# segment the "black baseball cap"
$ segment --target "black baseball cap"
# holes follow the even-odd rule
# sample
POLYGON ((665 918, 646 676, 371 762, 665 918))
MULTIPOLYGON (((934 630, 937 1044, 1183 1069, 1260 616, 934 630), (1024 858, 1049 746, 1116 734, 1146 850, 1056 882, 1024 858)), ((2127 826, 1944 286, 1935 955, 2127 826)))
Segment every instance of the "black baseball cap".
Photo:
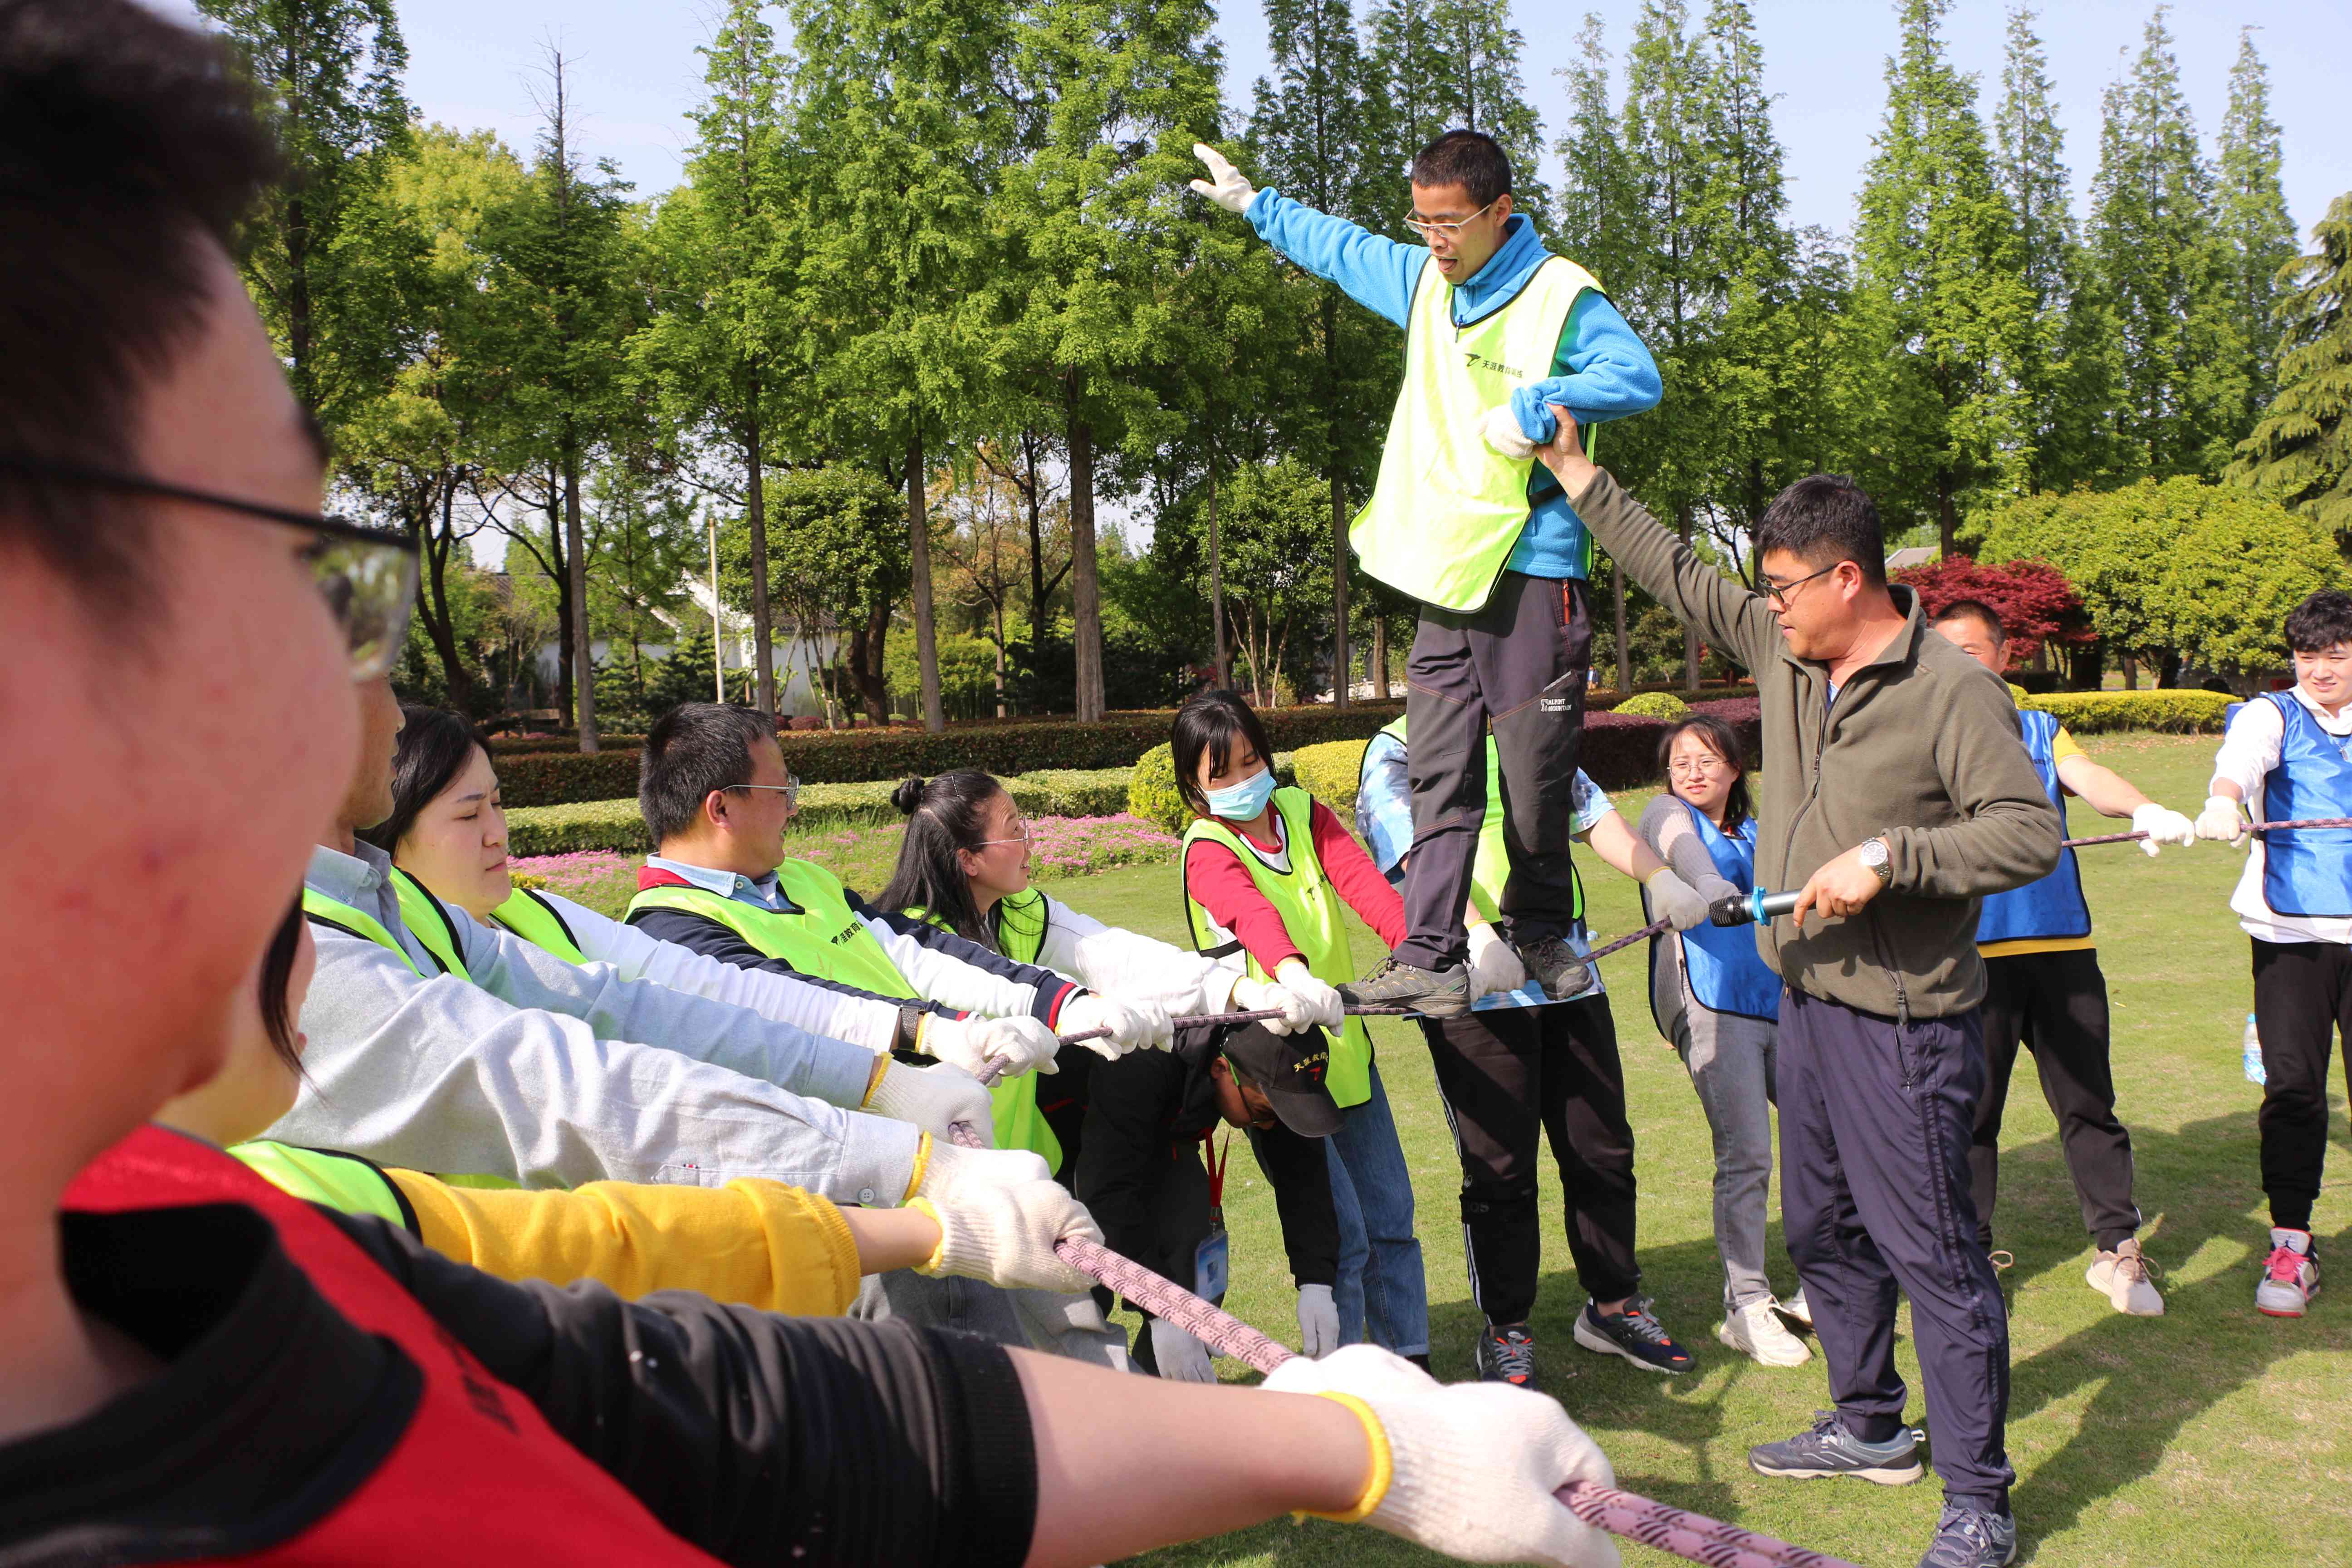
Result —
POLYGON ((1326 1084, 1329 1062, 1329 1037, 1320 1027, 1286 1036, 1276 1035, 1256 1024, 1234 1031, 1220 1045, 1234 1071, 1255 1083, 1265 1093, 1272 1109, 1284 1126, 1303 1136, 1319 1138, 1336 1133, 1341 1124, 1341 1114, 1326 1084))

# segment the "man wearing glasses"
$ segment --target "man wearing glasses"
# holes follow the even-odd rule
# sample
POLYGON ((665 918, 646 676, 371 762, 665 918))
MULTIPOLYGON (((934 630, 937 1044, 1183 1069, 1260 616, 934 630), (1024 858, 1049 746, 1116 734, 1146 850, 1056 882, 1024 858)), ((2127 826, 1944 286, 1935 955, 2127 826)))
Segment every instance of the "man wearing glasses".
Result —
POLYGON ((1470 1006, 1465 911, 1487 793, 1485 739, 1490 723, 1501 770, 1509 875, 1500 907, 1518 957, 1549 997, 1564 1001, 1590 988, 1592 973, 1568 942, 1578 908, 1569 838, 1591 635, 1587 590, 1591 542, 1570 500, 1532 454, 1557 428, 1550 405, 1568 405, 1585 425, 1643 412, 1658 403, 1661 383, 1652 357, 1584 268, 1547 250, 1529 217, 1514 210, 1509 160, 1490 136, 1454 130, 1421 150, 1412 166, 1412 212, 1404 221, 1424 244, 1397 243, 1249 183, 1214 149, 1195 145, 1213 176, 1192 188, 1240 215, 1287 258, 1405 330, 1406 366, 1373 493, 1349 531, 1364 571, 1423 604, 1408 670, 1413 844, 1403 895, 1410 931, 1391 958, 1349 994, 1359 1003, 1412 1005, 1430 1016, 1461 1016, 1470 1006))
POLYGON ((2004 1302, 1976 1219, 1969 1154, 1986 1075, 1981 1011, 1989 979, 1976 943, 1981 900, 2042 879, 2058 864, 2061 821, 2021 742, 2018 714, 1999 678, 1927 625, 1915 592, 1886 583, 1880 521, 1871 499, 1844 477, 1817 474, 1789 486, 1754 530, 1761 595, 1718 573, 1645 512, 1582 450, 1570 410, 1559 408, 1561 433, 1540 450, 1604 550, 1676 616, 1753 672, 1763 701, 1756 886, 1802 890, 1789 921, 1759 928, 1760 953, 1780 976, 1778 1089, 1785 1236, 1811 1310, 1837 1409, 1807 1432, 1750 1449, 1750 1466, 1766 1476, 1908 1482, 1922 1474, 1894 1351, 1897 1289, 1908 1296, 1945 1506, 1924 1568, 1999 1568, 2017 1551, 2004 1439, 2010 1356, 2004 1302))

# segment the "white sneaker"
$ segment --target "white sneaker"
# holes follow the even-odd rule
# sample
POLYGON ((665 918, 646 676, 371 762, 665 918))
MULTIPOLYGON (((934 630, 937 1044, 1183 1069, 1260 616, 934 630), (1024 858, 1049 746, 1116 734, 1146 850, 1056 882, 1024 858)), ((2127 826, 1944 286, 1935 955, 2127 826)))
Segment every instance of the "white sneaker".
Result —
POLYGON ((2275 1227, 2270 1232, 2272 1250, 2264 1260, 2263 1275, 2256 1290, 2255 1304, 2261 1313, 2276 1317, 2300 1317, 2305 1315, 2310 1297, 2319 1289, 2317 1264, 2312 1255, 2312 1238, 2309 1232, 2275 1227))
POLYGON ((1812 1357, 1810 1348, 1788 1331, 1778 1317, 1778 1303, 1769 1297, 1731 1310, 1717 1329, 1717 1336, 1722 1343, 1768 1366, 1792 1367, 1804 1364, 1812 1357))
POLYGON ((2136 1238, 2127 1238, 2114 1250, 2101 1250, 2084 1276, 2088 1285, 2106 1296, 2116 1311, 2130 1315, 2150 1317, 2164 1315, 2165 1302, 2155 1286, 2153 1267, 2145 1259, 2136 1238))
POLYGON ((1792 1296, 1778 1302, 1777 1309, 1781 1315, 1810 1332, 1814 1327, 1812 1313, 1801 1284, 1792 1296))

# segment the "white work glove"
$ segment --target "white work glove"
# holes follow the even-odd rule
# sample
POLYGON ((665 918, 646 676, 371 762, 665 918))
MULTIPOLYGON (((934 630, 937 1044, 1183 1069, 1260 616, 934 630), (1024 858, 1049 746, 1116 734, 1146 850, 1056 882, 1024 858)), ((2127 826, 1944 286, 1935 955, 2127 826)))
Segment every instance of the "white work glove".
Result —
POLYGON ((872 1114, 910 1123, 943 1140, 954 1136, 950 1129, 959 1125, 986 1144, 992 1144, 993 1111, 989 1094, 970 1073, 946 1062, 920 1068, 893 1058, 885 1065, 882 1075, 872 1086, 861 1109, 872 1114))
POLYGON ((1286 987, 1274 983, 1259 981, 1244 975, 1234 981, 1229 1004, 1234 1011, 1249 1012, 1278 1010, 1283 1016, 1260 1021, 1263 1027, 1276 1036, 1286 1036, 1312 1026, 1311 1008, 1307 1003, 1286 987))
POLYGON ((1149 1324, 1159 1375, 1165 1380, 1213 1384, 1218 1381, 1208 1348, 1181 1327, 1164 1319, 1153 1318, 1149 1324))
POLYGON ((1239 215, 1245 211, 1255 195, 1255 189, 1226 158, 1215 149, 1204 143, 1195 142, 1192 150, 1208 169, 1211 179, 1192 179, 1189 187, 1228 211, 1239 215))
POLYGON ((934 1139, 922 1175, 912 1196, 929 1200, 934 1208, 958 1204, 973 1194, 1050 1180, 1050 1172, 1043 1157, 1029 1150, 969 1149, 934 1139))
POLYGON ((1468 927, 1468 946, 1473 1000, 1489 994, 1512 993, 1528 982, 1527 970, 1516 949, 1487 922, 1468 927))
POLYGON ((1088 1290, 1092 1279, 1058 1258, 1055 1243, 1073 1236, 1100 1244, 1103 1234, 1086 1208, 1058 1184, 1048 1179, 1010 1186, 971 1187, 952 1200, 917 1197, 908 1204, 929 1214, 940 1226, 941 1243, 916 1272, 929 1276, 951 1275, 979 1279, 1007 1289, 1037 1289, 1070 1295, 1088 1290))
POLYGON ((2138 846, 2147 856, 2154 858, 2165 844, 2185 847, 2193 844, 2198 835, 2198 826, 2184 815, 2149 801, 2131 813, 2130 823, 2133 830, 2146 833, 2147 837, 2138 846))
POLYGON ((1709 901, 1671 869, 1662 868, 1644 885, 1648 892, 1653 919, 1666 919, 1676 931, 1687 931, 1708 921, 1709 901))
POLYGON ((1114 997, 1093 992, 1083 992, 1066 1003, 1058 1014, 1057 1027, 1071 1036, 1099 1028, 1108 1028, 1109 1037, 1081 1042, 1085 1047, 1108 1059, 1115 1059, 1135 1049, 1144 1047, 1167 1048, 1172 1037, 1172 1026, 1166 1007, 1155 1002, 1114 997))
POLYGON ((1345 1026, 1344 1002, 1336 989, 1312 974, 1304 960, 1294 955, 1278 965, 1275 979, 1306 1006, 1306 1021, 1337 1033, 1345 1026))
POLYGON ((2238 802, 2217 795, 2209 797, 2194 824, 2193 831, 2196 838, 2235 845, 2247 836, 2246 819, 2238 802))
POLYGON ((1302 1338, 1302 1354, 1311 1358, 1321 1357, 1339 1348, 1341 1330, 1332 1286, 1321 1284, 1307 1284, 1297 1288, 1297 1316, 1302 1338))
POLYGON ((1480 433, 1486 444, 1498 453, 1516 461, 1533 458, 1538 444, 1527 437, 1516 415, 1508 404, 1505 404, 1489 409, 1481 421, 1480 433))
POLYGON ((934 1015, 927 1017, 921 1029, 920 1048, 936 1058, 980 1077, 992 1067, 1000 1068, 1000 1079, 1008 1079, 1031 1071, 1054 1073, 1060 1042, 1053 1028, 1033 1016, 1020 1016, 994 1018, 951 1019, 934 1015))
POLYGON ((1423 1547, 1470 1562, 1544 1563, 1562 1568, 1618 1568, 1618 1552, 1608 1534, 1581 1521, 1552 1494, 1571 1479, 1614 1486, 1613 1471, 1605 1456, 1549 1396, 1492 1382, 1445 1386, 1395 1354, 1360 1343, 1318 1360, 1295 1357, 1265 1378, 1266 1390, 1296 1394, 1344 1394, 1362 1402, 1378 1420, 1390 1454, 1391 1480, 1364 1521, 1423 1547))

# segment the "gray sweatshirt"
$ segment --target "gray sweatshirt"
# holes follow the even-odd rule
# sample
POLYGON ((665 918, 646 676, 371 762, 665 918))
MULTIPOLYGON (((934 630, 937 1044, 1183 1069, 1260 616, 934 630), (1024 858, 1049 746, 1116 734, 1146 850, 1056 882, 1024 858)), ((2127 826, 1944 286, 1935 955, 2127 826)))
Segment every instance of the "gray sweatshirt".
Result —
MULTIPOLYGON (((608 964, 573 965, 450 908, 471 980, 444 973, 426 979, 375 942, 313 925, 319 968, 300 1014, 306 1080, 295 1107, 265 1135, 286 1142, 345 1150, 387 1163, 446 1174, 491 1173, 537 1187, 609 1179, 719 1185, 749 1175, 800 1185, 840 1203, 897 1205, 910 1184, 920 1131, 911 1125, 841 1110, 862 1102, 876 1057, 870 1050, 656 984, 623 980, 608 964)), ((305 876, 308 886, 378 919, 429 975, 436 967, 403 923, 383 852, 362 844, 354 857, 320 847, 305 876)))
POLYGON ((1962 1013, 1982 1002, 1987 976, 1974 941, 1981 897, 2035 880, 2055 868, 2063 829, 2022 744, 2015 709, 2001 681, 1925 625, 1915 595, 1899 585, 1892 591, 1907 624, 1873 661, 1851 673, 1832 704, 1826 666, 1790 654, 1766 601, 1701 560, 1601 471, 1570 501, 1601 546, 1668 610, 1749 669, 1761 695, 1763 763, 1758 784, 1757 883, 1769 891, 1795 890, 1826 862, 1874 836, 1887 843, 1893 882, 1856 917, 1835 921, 1809 915, 1803 933, 1784 918, 1758 931, 1759 951, 1786 983, 1816 996, 1886 1017, 1937 1017, 1962 1013))

